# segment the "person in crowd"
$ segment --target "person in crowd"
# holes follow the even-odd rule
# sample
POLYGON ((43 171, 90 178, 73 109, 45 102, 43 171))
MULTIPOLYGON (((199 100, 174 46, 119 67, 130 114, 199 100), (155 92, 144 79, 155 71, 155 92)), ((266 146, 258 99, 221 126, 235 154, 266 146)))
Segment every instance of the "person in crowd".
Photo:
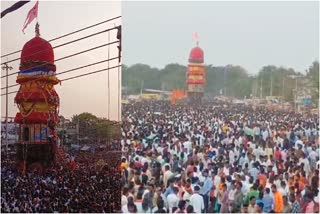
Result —
MULTIPOLYGON (((12 213, 14 212, 21 213, 25 212, 30 213, 46 213, 61 212, 65 213, 112 212, 119 212, 122 210, 129 212, 135 210, 134 198, 129 197, 129 193, 128 188, 124 188, 121 195, 121 173, 120 169, 121 161, 121 153, 114 146, 115 150, 103 149, 94 153, 83 151, 69 151, 76 163, 76 168, 72 170, 70 162, 65 165, 54 163, 50 166, 41 170, 29 168, 24 176, 16 165, 16 158, 12 157, 2 158, 1 163, 1 212, 6 213, 12 213)), ((112 144, 119 144, 118 140, 117 142, 109 142, 112 144)))
POLYGON ((274 199, 274 211, 277 213, 282 213, 283 211, 283 207, 284 205, 283 201, 283 197, 281 193, 282 192, 277 191, 277 188, 275 184, 273 184, 271 188, 272 188, 272 191, 274 199))
POLYGON ((283 207, 282 212, 285 213, 291 213, 292 209, 292 208, 289 203, 287 197, 288 196, 283 196, 283 207))
POLYGON ((262 199, 264 205, 263 210, 263 212, 268 213, 272 210, 273 210, 274 206, 274 200, 270 193, 270 189, 268 188, 266 188, 265 191, 265 193, 262 199))
POLYGON ((214 212, 218 213, 277 212, 305 212, 316 211, 318 207, 319 183, 319 119, 317 115, 310 114, 302 115, 298 113, 278 110, 270 110, 264 107, 256 107, 234 104, 215 100, 201 103, 201 105, 194 105, 183 103, 172 105, 166 101, 149 100, 129 103, 123 106, 122 138, 121 145, 126 164, 122 164, 122 171, 128 170, 122 176, 129 175, 124 179, 123 193, 128 198, 133 187, 136 191, 132 194, 136 201, 138 188, 147 187, 150 182, 154 184, 155 191, 149 210, 157 210, 157 199, 162 198, 165 210, 172 213, 178 211, 199 213, 214 212), (179 208, 179 201, 186 201, 186 206, 179 208), (128 195, 125 188, 131 185, 128 195))
POLYGON ((204 200, 204 198, 199 194, 200 190, 200 188, 199 186, 195 186, 194 189, 194 193, 191 195, 190 200, 190 204, 193 208, 193 211, 196 213, 203 213, 205 209, 204 200))

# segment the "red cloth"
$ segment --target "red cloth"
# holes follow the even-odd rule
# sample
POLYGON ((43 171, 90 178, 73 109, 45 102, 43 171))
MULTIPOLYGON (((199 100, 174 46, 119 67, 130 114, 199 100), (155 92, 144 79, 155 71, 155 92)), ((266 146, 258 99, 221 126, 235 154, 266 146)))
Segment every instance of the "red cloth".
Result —
POLYGON ((24 46, 21 53, 21 60, 20 64, 24 64, 23 63, 35 61, 46 62, 53 64, 54 64, 54 52, 52 47, 50 43, 47 41, 39 37, 34 37, 34 38, 27 42, 24 46))
POLYGON ((204 54, 203 50, 199 47, 196 47, 192 49, 189 56, 189 62, 192 62, 203 63, 204 59, 204 54))
POLYGON ((143 165, 139 162, 135 162, 134 164, 136 168, 141 168, 143 165))
POLYGON ((281 152, 279 150, 274 152, 276 153, 274 154, 276 159, 279 160, 281 159, 281 152))
MULTIPOLYGON (((49 118, 49 113, 41 112, 33 112, 25 118, 25 123, 39 123, 46 124, 48 122, 49 118)), ((21 113, 17 113, 15 119, 15 123, 23 124, 23 117, 21 113)), ((52 118, 57 124, 59 120, 58 115, 51 114, 50 116, 51 120, 52 118)))
POLYGON ((20 89, 16 95, 15 100, 16 103, 24 102, 25 101, 25 97, 28 97, 27 102, 45 102, 46 99, 49 104, 56 104, 56 102, 57 100, 59 104, 59 97, 56 91, 54 90, 51 91, 50 94, 46 91, 41 92, 39 91, 22 91, 20 89), (44 98, 46 97, 47 99, 44 98))
POLYGON ((76 164, 75 160, 72 160, 71 163, 71 169, 74 170, 76 169, 76 164))

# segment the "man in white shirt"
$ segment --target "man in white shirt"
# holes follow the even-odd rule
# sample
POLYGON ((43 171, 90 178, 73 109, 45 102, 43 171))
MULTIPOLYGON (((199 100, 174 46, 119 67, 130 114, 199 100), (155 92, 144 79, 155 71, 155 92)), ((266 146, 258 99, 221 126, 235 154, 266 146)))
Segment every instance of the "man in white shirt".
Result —
POLYGON ((235 155, 232 149, 230 150, 229 151, 229 162, 232 166, 235 160, 235 155))
POLYGON ((167 197, 168 208, 169 208, 171 214, 172 212, 172 208, 174 207, 178 207, 179 199, 178 195, 177 197, 179 191, 177 187, 173 187, 173 193, 169 194, 167 197))
POLYGON ((197 213, 202 213, 202 211, 203 211, 205 207, 204 206, 204 202, 203 197, 199 194, 200 188, 199 186, 195 186, 194 188, 194 192, 190 198, 190 205, 192 205, 194 209, 194 212, 197 213))
POLYGON ((281 181, 280 188, 278 190, 282 195, 283 196, 287 196, 286 187, 286 182, 285 181, 281 181))
POLYGON ((304 148, 304 143, 300 140, 300 136, 299 136, 297 141, 295 143, 295 149, 299 149, 298 146, 299 145, 301 145, 302 148, 304 148))
POLYGON ((262 136, 263 134, 263 140, 266 141, 269 135, 268 130, 266 129, 264 130, 262 136))
POLYGON ((189 154, 192 149, 192 143, 188 140, 183 143, 184 148, 188 149, 187 150, 187 154, 188 152, 189 154))

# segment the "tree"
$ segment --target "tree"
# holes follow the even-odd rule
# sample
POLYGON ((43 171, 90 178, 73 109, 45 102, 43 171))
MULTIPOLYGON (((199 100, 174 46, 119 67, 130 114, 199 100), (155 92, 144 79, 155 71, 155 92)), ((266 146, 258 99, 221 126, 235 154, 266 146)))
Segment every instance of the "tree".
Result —
POLYGON ((319 101, 319 63, 318 61, 314 61, 307 71, 307 78, 311 81, 312 85, 312 97, 316 104, 317 103, 318 105, 319 101))
POLYGON ((72 123, 77 124, 79 124, 79 137, 81 140, 81 142, 92 142, 108 141, 111 139, 119 139, 120 134, 119 134, 121 129, 119 124, 115 122, 107 120, 108 119, 103 118, 99 118, 94 115, 90 113, 85 112, 78 115, 74 115, 72 118, 72 123))
MULTIPOLYGON (((302 74, 297 72, 291 68, 278 67, 273 65, 269 65, 262 67, 258 74, 250 77, 245 69, 238 65, 229 65, 216 67, 212 65, 208 65, 205 67, 206 73, 205 93, 209 93, 213 95, 219 95, 221 90, 228 96, 240 98, 249 97, 254 93, 254 95, 260 97, 260 88, 262 82, 262 98, 271 95, 271 91, 273 96, 283 96, 285 101, 293 101, 296 82, 293 76, 300 75, 300 78, 306 78, 302 74), (272 83, 272 91, 271 88, 271 81, 272 83)), ((186 88, 186 74, 187 66, 174 63, 170 63, 162 69, 152 68, 151 66, 143 64, 136 64, 128 67, 124 65, 123 67, 122 84, 126 87, 129 94, 136 94, 140 92, 142 86, 146 88, 172 91, 170 90, 181 88, 186 88)), ((313 82, 314 94, 314 98, 318 96, 319 92, 319 62, 315 61, 310 67, 307 72, 307 77, 313 82)))
POLYGON ((162 89, 165 90, 171 91, 175 89, 178 89, 185 88, 186 75, 186 71, 187 67, 185 66, 180 65, 176 63, 174 65, 173 63, 165 66, 165 68, 160 71, 160 78, 162 89))
POLYGON ((98 122, 98 118, 94 115, 90 113, 85 112, 78 115, 74 115, 72 118, 72 123, 80 125, 79 126, 79 138, 85 138, 92 139, 96 138, 96 129, 98 122))
POLYGON ((152 68, 148 65, 142 64, 136 64, 129 67, 128 67, 124 65, 122 68, 122 86, 126 87, 129 93, 139 93, 141 89, 141 87, 148 88, 156 89, 160 89, 161 83, 158 78, 159 76, 159 70, 156 68, 152 68))
POLYGON ((295 81, 294 76, 301 75, 301 74, 294 71, 293 69, 289 68, 278 67, 271 65, 267 65, 269 66, 264 66, 259 72, 257 77, 257 81, 259 90, 259 94, 260 96, 260 92, 261 82, 262 84, 262 97, 269 96, 272 94, 272 96, 279 96, 283 97, 285 101, 293 101, 293 91, 295 87, 295 81), (271 84, 272 86, 272 91, 271 90, 271 84))

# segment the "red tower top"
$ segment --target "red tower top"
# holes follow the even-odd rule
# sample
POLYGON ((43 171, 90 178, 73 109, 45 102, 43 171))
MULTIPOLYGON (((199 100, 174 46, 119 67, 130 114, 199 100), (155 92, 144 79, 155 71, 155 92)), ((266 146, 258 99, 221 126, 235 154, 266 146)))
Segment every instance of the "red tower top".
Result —
POLYGON ((40 37, 36 36, 25 44, 23 47, 21 55, 21 64, 23 64, 27 62, 35 62, 33 61, 47 62, 53 64, 54 62, 54 52, 52 47, 50 43, 40 37))
POLYGON ((204 54, 203 50, 200 47, 196 46, 198 47, 193 48, 190 53, 189 58, 189 62, 192 63, 203 63, 204 61, 204 54))

